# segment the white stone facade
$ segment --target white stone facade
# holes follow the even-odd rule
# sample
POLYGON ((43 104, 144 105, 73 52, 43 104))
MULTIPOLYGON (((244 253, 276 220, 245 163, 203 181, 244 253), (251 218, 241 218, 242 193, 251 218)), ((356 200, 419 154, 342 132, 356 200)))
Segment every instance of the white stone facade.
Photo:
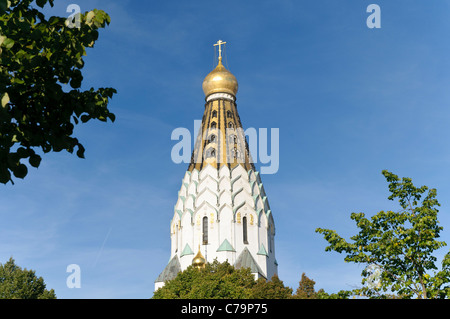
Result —
MULTIPOLYGON (((241 164, 230 170, 226 164, 218 169, 208 165, 199 172, 195 168, 192 172, 187 171, 183 179, 182 184, 174 210, 174 215, 170 224, 171 244, 171 253, 170 260, 177 256, 182 271, 187 268, 200 247, 201 251, 208 263, 216 259, 220 262, 228 261, 231 265, 235 265, 237 259, 246 248, 257 264, 257 269, 251 269, 256 278, 263 277, 270 280, 277 271, 274 240, 275 230, 274 222, 264 189, 258 173, 251 170, 247 172, 241 164)), ((164 284, 156 281, 155 289, 164 284)))

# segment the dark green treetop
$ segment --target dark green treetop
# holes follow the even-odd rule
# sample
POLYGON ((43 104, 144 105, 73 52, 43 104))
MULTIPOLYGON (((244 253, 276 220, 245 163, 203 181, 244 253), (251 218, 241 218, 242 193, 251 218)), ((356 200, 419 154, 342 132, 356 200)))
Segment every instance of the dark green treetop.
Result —
POLYGON ((16 265, 14 259, 10 258, 5 264, 0 264, 0 299, 57 299, 53 289, 47 291, 43 278, 35 276, 35 271, 24 269, 16 265))
MULTIPOLYGON (((109 100, 117 90, 110 88, 81 90, 83 76, 81 71, 84 66, 83 58, 86 54, 86 48, 92 47, 99 36, 99 29, 110 23, 110 17, 105 12, 95 9, 80 15, 79 25, 71 25, 66 18, 53 16, 48 19, 37 9, 32 0, 0 0, 0 182, 5 184, 12 180, 12 175, 18 178, 24 178, 29 170, 22 160, 28 159, 28 163, 33 167, 39 167, 42 158, 34 151, 39 148, 44 153, 66 150, 71 153, 75 150, 78 157, 83 158, 85 150, 83 146, 73 134, 74 124, 95 119, 106 122, 108 118, 113 122, 116 118, 107 108, 109 100)), ((37 0, 35 4, 42 9, 48 2, 52 7, 54 0, 37 0)))

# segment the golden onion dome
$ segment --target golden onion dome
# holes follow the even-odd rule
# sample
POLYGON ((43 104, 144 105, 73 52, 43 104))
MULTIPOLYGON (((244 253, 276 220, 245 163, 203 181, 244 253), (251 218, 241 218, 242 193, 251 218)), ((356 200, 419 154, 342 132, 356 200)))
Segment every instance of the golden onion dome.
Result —
POLYGON ((202 255, 199 247, 199 250, 196 256, 193 258, 192 263, 193 266, 198 269, 203 268, 205 267, 206 261, 204 257, 202 255))
POLYGON ((206 97, 214 93, 226 93, 231 94, 235 97, 238 90, 238 83, 236 77, 223 66, 221 61, 223 57, 219 57, 219 62, 215 69, 208 74, 205 78, 202 85, 203 90, 206 97))

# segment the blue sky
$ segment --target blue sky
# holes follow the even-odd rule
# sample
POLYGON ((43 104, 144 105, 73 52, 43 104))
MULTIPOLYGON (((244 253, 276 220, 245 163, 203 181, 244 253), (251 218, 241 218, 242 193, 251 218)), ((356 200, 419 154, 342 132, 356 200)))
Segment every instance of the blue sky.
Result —
MULTIPOLYGON (((343 255, 325 251, 326 241, 314 231, 317 227, 334 229, 348 239, 357 230, 350 218, 351 212, 364 212, 370 216, 378 211, 398 208, 397 203, 387 200, 389 192, 381 170, 387 169, 402 177, 411 177, 415 184, 437 188, 443 240, 450 243, 450 113, 449 66, 450 1, 311 1, 60 1, 46 10, 47 15, 69 16, 65 9, 72 3, 78 4, 83 12, 96 8, 105 10, 112 18, 111 25, 100 32, 100 37, 85 59, 83 88, 112 86, 118 90, 109 107, 117 116, 116 123, 91 122, 76 126, 75 134, 86 148, 86 160, 64 152, 45 155, 39 169, 30 169, 26 179, 0 187, 0 263, 12 256, 19 266, 35 270, 56 293, 58 298, 148 298, 152 296, 154 281, 168 261, 170 252, 169 225, 187 164, 173 164, 169 153, 176 142, 171 140, 171 132, 179 126, 193 130, 194 121, 203 116, 204 100, 201 83, 214 64, 213 43, 220 39, 227 41, 225 63, 239 81, 238 109, 244 128, 280 128, 280 167, 276 174, 262 176, 276 224, 275 244, 280 279, 295 290, 303 272, 329 293, 359 286, 362 267, 345 263, 343 255), (366 7, 373 2, 381 7, 381 29, 368 29, 366 7), (81 267, 81 288, 68 289, 66 267, 75 263, 81 267)), ((437 252, 439 263, 449 247, 437 252)))

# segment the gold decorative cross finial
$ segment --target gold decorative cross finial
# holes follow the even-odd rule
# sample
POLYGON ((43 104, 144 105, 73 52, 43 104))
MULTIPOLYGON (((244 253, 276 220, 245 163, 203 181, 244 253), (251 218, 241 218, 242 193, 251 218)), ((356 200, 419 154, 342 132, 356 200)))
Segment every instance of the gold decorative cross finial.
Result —
POLYGON ((214 46, 218 46, 219 48, 219 62, 221 62, 222 58, 222 54, 221 45, 223 45, 227 43, 222 41, 223 40, 218 40, 216 44, 214 44, 214 46))

